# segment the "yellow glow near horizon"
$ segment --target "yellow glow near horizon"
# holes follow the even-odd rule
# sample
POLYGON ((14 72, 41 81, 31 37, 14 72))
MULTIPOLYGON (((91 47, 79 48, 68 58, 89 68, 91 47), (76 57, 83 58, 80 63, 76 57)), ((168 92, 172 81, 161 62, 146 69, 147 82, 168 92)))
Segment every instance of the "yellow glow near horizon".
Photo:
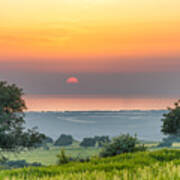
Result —
POLYGON ((129 56, 168 55, 173 55, 179 53, 180 49, 180 12, 179 10, 180 4, 179 0, 122 0, 57 0, 0 0, 0 57, 6 57, 12 59, 17 59, 21 57, 24 59, 28 57, 37 58, 71 58, 98 56, 102 57, 111 56, 129 56))

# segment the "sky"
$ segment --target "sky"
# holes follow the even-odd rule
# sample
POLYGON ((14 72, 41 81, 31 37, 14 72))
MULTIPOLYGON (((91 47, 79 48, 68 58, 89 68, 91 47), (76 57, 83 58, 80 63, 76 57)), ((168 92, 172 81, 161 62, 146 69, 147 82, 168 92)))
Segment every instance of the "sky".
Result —
POLYGON ((0 0, 0 80, 6 80, 11 83, 15 83, 22 87, 26 94, 85 94, 108 95, 128 97, 137 97, 141 96, 150 97, 178 97, 180 93, 180 14, 179 8, 180 6, 180 0, 93 0, 12 0, 0 0), (77 83, 68 83, 67 79, 71 77, 77 78, 77 83))

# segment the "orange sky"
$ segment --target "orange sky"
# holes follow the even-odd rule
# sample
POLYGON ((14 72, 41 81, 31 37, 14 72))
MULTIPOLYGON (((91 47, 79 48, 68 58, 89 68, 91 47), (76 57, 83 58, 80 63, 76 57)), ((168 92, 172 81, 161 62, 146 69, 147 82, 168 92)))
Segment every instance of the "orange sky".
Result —
MULTIPOLYGON (((97 61, 107 63, 112 58, 122 57, 118 59, 119 65, 123 65, 126 71, 133 60, 127 60, 132 58, 160 56, 179 56, 180 48, 180 1, 178 0, 121 0, 40 0, 0 0, 0 61, 6 60, 13 61, 36 61, 48 63, 51 62, 62 64, 63 60, 68 62, 68 67, 72 72, 75 63, 79 66, 79 71, 83 71, 83 62, 99 65, 97 61)), ((160 64, 165 60, 160 60, 160 64)))
POLYGON ((167 106, 172 106, 173 104, 176 100, 175 98, 127 98, 108 96, 102 96, 98 97, 94 95, 88 96, 89 95, 84 96, 60 95, 31 95, 25 97, 27 103, 28 109, 28 111, 65 111, 69 110, 74 111, 79 111, 84 110, 82 111, 95 110, 113 110, 117 111, 122 110, 135 110, 139 109, 144 110, 150 110, 154 109, 158 110, 167 108, 167 106))

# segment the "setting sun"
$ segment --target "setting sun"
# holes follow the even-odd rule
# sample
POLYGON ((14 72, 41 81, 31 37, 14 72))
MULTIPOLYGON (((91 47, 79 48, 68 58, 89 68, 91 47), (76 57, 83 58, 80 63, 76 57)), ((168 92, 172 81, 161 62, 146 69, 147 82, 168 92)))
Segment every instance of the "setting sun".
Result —
POLYGON ((66 81, 66 83, 71 84, 78 84, 79 82, 78 78, 74 77, 69 77, 66 81))

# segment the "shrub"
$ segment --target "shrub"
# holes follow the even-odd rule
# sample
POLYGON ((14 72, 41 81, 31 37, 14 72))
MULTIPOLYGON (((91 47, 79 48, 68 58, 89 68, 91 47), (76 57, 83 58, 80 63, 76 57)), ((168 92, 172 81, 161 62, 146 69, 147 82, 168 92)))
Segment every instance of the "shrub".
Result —
POLYGON ((54 145, 57 146, 62 146, 71 145, 73 142, 73 137, 71 135, 67 135, 63 134, 55 141, 54 145))
POLYGON ((180 136, 172 135, 169 136, 165 138, 164 137, 161 143, 159 143, 158 147, 171 147, 174 142, 180 142, 180 136))
POLYGON ((173 140, 170 138, 163 138, 163 141, 158 144, 158 147, 171 147, 173 143, 173 140))
POLYGON ((57 163, 58 165, 65 164, 69 162, 69 157, 66 156, 64 149, 61 149, 59 154, 57 155, 58 161, 57 163))
POLYGON ((37 167, 42 166, 42 164, 37 162, 29 163, 25 161, 27 160, 13 160, 9 161, 11 160, 7 160, 3 162, 0 162, 0 169, 6 169, 21 168, 27 167, 31 166, 30 167, 34 166, 37 167))
POLYGON ((110 143, 108 143, 105 145, 104 146, 101 152, 100 151, 100 156, 102 157, 106 157, 113 156, 124 153, 140 151, 144 151, 146 148, 145 149, 144 145, 140 145, 138 140, 137 140, 136 136, 134 137, 129 135, 129 134, 126 134, 122 135, 113 139, 110 143))

